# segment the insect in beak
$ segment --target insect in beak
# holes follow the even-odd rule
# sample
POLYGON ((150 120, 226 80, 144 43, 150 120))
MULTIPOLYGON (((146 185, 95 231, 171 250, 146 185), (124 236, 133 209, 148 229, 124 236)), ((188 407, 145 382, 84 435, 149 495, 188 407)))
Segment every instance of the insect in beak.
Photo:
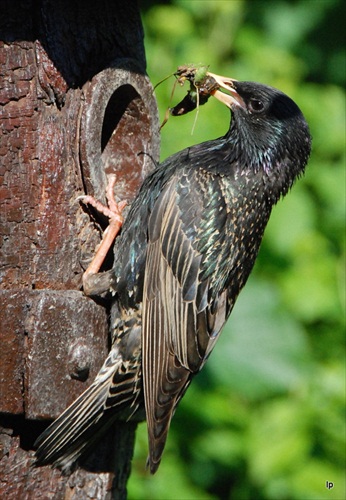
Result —
MULTIPOLYGON (((170 100, 172 100, 177 84, 183 86, 187 80, 190 84, 190 88, 184 98, 176 106, 167 109, 165 116, 160 128, 162 128, 168 120, 169 115, 176 116, 180 116, 197 109, 197 112, 192 131, 193 132, 197 119, 199 110, 199 106, 205 104, 211 96, 213 96, 228 107, 231 108, 235 105, 245 107, 244 101, 234 88, 234 84, 237 80, 215 74, 208 71, 208 66, 202 65, 184 65, 178 67, 174 74, 176 81, 173 87, 170 100), (220 89, 226 90, 229 94, 221 91, 220 89)), ((153 88, 155 88, 169 77, 166 77, 153 88)))

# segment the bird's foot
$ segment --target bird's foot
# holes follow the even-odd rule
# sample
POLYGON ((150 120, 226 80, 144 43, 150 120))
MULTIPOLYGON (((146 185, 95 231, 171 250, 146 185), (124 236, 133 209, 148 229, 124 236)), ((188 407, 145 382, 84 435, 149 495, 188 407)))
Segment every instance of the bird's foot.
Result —
POLYGON ((84 203, 93 206, 99 212, 105 215, 109 220, 109 224, 104 232, 102 240, 92 261, 84 273, 82 280, 84 293, 87 295, 97 295, 105 291, 109 288, 110 280, 110 275, 106 273, 98 273, 106 257, 109 250, 121 228, 123 223, 123 219, 122 212, 128 202, 122 201, 117 203, 114 197, 114 188, 116 180, 114 175, 108 176, 108 183, 106 191, 108 206, 103 204, 90 195, 82 196, 78 198, 84 203))

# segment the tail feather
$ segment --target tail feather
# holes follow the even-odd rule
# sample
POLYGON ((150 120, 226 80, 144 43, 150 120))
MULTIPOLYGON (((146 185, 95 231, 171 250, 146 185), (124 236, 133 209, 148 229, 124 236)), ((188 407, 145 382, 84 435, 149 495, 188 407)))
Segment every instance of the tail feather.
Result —
POLYGON ((102 396, 106 399, 107 387, 102 387, 102 391, 93 384, 68 408, 54 421, 38 439, 35 444, 38 448, 36 452, 36 465, 43 465, 56 462, 58 467, 62 457, 73 451, 77 458, 80 456, 88 442, 87 438, 88 430, 91 426, 95 426, 102 416, 103 412, 102 396), (94 392, 98 391, 97 396, 94 392), (92 397, 95 394, 95 399, 92 397))
POLYGON ((92 385, 73 402, 38 438, 35 444, 37 448, 35 465, 39 466, 43 465, 52 464, 67 473, 74 469, 80 457, 85 454, 100 437, 112 424, 125 407, 129 407, 135 398, 133 390, 133 384, 129 383, 129 375, 127 363, 123 361, 117 348, 113 348, 92 385), (122 381, 117 375, 126 372, 126 376, 122 381), (116 394, 112 394, 114 386, 117 386, 116 394), (108 418, 103 418, 106 410, 108 418))

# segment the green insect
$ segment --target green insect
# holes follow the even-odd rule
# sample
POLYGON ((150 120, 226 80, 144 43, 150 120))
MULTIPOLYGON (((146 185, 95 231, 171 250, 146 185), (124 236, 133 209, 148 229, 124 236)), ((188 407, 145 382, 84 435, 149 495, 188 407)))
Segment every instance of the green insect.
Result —
MULTIPOLYGON (((183 115, 197 108, 197 111, 192 131, 194 130, 198 115, 199 110, 199 106, 205 104, 208 100, 212 92, 218 89, 219 85, 215 80, 208 72, 209 66, 199 64, 201 65, 187 65, 179 66, 173 75, 176 77, 176 81, 173 87, 170 100, 172 100, 177 84, 183 86, 187 80, 190 84, 190 88, 182 101, 172 108, 168 108, 161 126, 161 128, 165 125, 170 115, 175 116, 183 115)), ((172 75, 171 74, 154 87, 156 87, 172 75)))

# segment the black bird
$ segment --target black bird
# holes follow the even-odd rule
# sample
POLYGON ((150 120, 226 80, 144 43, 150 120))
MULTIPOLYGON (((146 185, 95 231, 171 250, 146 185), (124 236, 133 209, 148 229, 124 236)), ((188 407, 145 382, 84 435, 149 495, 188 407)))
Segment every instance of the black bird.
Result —
POLYGON ((209 356, 242 288, 252 270, 273 205, 288 192, 296 179, 303 174, 311 150, 311 139, 307 123, 297 105, 287 96, 274 88, 257 83, 236 81, 213 75, 220 85, 232 94, 227 95, 218 90, 214 94, 231 108, 232 114, 230 129, 224 137, 188 148, 168 158, 146 178, 115 243, 115 262, 112 271, 111 289, 114 295, 111 322, 113 346, 93 384, 40 436, 37 442, 36 465, 52 464, 68 473, 88 451, 99 434, 107 429, 115 420, 135 418, 144 410, 148 428, 150 469, 153 474, 159 466, 173 413, 195 374, 199 372, 209 356))

